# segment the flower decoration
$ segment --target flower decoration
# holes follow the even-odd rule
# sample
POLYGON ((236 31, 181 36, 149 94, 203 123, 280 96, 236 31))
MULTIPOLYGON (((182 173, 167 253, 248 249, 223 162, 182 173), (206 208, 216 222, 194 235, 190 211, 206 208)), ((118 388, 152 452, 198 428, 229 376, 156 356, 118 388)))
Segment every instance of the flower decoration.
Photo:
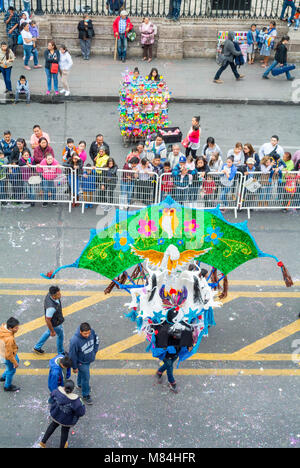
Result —
POLYGON ((184 224, 184 231, 186 232, 190 232, 195 233, 197 229, 198 227, 199 229, 199 224, 197 224, 195 219, 190 220, 192 221, 185 221, 184 224))
POLYGON ((120 250, 123 252, 127 252, 130 248, 130 243, 131 245, 134 241, 127 231, 123 231, 122 233, 117 232, 114 236, 113 238, 115 242, 113 246, 115 250, 120 250))
POLYGON ((205 237, 205 241, 207 242, 211 242, 215 245, 217 245, 219 242, 220 238, 224 237, 223 236, 223 233, 221 232, 219 227, 210 227, 208 228, 207 229, 207 234, 209 234, 205 237))
POLYGON ((144 220, 140 219, 142 220, 139 220, 139 226, 140 226, 138 230, 139 233, 147 237, 149 237, 153 234, 152 233, 157 231, 157 228, 154 221, 148 219, 144 220))
POLYGON ((182 246, 184 243, 185 242, 181 239, 177 241, 177 244, 180 246, 182 246))
POLYGON ((159 238, 157 242, 158 244, 159 245, 163 245, 165 243, 165 239, 164 238, 160 238, 160 240, 159 238))

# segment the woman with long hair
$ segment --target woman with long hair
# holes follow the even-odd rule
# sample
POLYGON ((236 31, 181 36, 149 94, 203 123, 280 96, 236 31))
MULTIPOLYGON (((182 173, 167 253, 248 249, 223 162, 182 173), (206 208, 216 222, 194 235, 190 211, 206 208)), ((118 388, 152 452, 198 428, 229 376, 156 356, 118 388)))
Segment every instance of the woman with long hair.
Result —
POLYGON ((66 46, 61 44, 60 49, 60 54, 59 69, 61 77, 63 88, 60 92, 61 94, 65 93, 65 97, 70 95, 70 90, 68 81, 68 77, 73 63, 71 56, 66 46))
POLYGON ((12 65, 15 59, 15 56, 12 50, 11 50, 6 42, 2 42, 1 44, 0 53, 0 71, 3 75, 4 81, 6 88, 5 93, 9 93, 11 96, 12 94, 11 73, 12 69, 12 65))
MULTIPOLYGON (((287 46, 290 40, 289 36, 286 35, 285 34, 277 45, 275 51, 275 55, 273 63, 270 66, 265 72, 263 75, 264 80, 265 79, 269 79, 268 75, 273 69, 286 66, 287 64, 287 46)), ((286 71, 286 77, 288 81, 291 81, 295 78, 291 76, 289 71, 286 71)))
POLYGON ((48 44, 47 49, 44 53, 45 63, 45 70, 47 78, 47 90, 46 94, 49 95, 51 91, 52 83, 53 79, 53 85, 56 96, 59 94, 58 87, 58 74, 59 68, 60 54, 54 41, 52 39, 48 44))

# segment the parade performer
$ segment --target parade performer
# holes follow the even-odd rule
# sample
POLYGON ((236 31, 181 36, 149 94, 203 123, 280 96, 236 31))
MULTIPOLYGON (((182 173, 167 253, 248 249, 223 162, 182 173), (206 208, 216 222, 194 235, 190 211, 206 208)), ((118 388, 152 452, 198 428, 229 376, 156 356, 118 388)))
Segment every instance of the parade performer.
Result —
POLYGON ((230 223, 224 218, 219 209, 205 210, 185 207, 177 203, 169 196, 163 202, 130 213, 117 210, 114 222, 108 227, 97 232, 92 229, 90 240, 79 258, 73 264, 63 266, 42 276, 46 278, 53 278, 58 271, 66 267, 86 268, 104 275, 112 280, 105 293, 110 293, 114 287, 128 291, 132 300, 125 305, 129 311, 124 315, 135 323, 138 332, 144 336, 148 343, 147 351, 151 351, 153 356, 164 361, 164 365, 158 370, 157 376, 160 381, 160 373, 167 371, 171 390, 176 390, 172 369, 175 361, 179 357, 179 363, 196 353, 203 337, 208 335, 208 328, 215 324, 213 309, 222 306, 221 298, 226 297, 228 287, 227 274, 247 261, 261 257, 270 257, 276 260, 277 264, 281 269, 286 286, 292 286, 293 282, 284 265, 275 256, 264 253, 260 250, 248 229, 247 222, 239 223, 230 223), (212 266, 210 273, 199 263, 212 266), (223 292, 219 295, 221 282, 223 286, 223 292))

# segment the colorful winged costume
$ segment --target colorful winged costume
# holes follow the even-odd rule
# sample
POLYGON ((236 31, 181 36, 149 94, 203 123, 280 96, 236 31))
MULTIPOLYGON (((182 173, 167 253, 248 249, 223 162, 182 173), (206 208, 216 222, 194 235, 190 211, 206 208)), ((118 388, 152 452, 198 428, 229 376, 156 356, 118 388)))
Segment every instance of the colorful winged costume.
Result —
POLYGON ((182 344, 179 356, 180 361, 197 352, 202 336, 207 335, 209 326, 214 324, 213 308, 223 305, 216 297, 221 280, 226 284, 227 274, 247 261, 260 257, 273 257, 281 269, 287 286, 291 286, 293 283, 284 265, 275 256, 263 253, 248 230, 247 223, 230 223, 224 218, 219 209, 205 210, 184 207, 168 197, 162 202, 131 213, 117 210, 115 220, 110 226, 97 232, 92 229, 90 239, 79 258, 73 264, 60 267, 55 271, 41 276, 52 279, 59 270, 69 267, 90 269, 112 280, 105 292, 109 293, 115 286, 126 290, 131 296, 131 301, 125 305, 130 309, 125 315, 136 323, 138 331, 144 334, 149 343, 148 350, 152 350, 153 356, 162 358, 166 352, 166 341, 168 333, 176 334, 181 337, 182 344), (207 279, 203 273, 200 262, 213 267, 207 279), (192 341, 193 349, 188 352, 188 344, 192 341), (222 272, 221 277, 216 276, 218 270, 222 272))

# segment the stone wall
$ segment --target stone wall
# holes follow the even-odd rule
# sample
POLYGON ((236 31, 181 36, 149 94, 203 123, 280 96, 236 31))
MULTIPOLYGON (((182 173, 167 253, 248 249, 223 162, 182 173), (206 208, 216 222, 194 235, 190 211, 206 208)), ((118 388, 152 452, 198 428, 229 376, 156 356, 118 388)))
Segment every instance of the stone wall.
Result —
MULTIPOLYGON (((221 30, 248 30, 252 21, 237 19, 182 19, 178 24, 166 19, 155 18, 154 22, 158 28, 158 33, 154 48, 154 54, 159 58, 179 59, 186 58, 215 57, 217 32, 221 30)), ((62 15, 44 15, 36 17, 40 30, 39 49, 46 47, 48 40, 53 39, 59 45, 64 43, 72 53, 80 53, 77 26, 80 16, 62 15)), ((93 40, 92 53, 113 56, 115 41, 112 32, 113 17, 105 17, 97 16, 92 18, 96 35, 93 40)), ((288 32, 291 38, 289 61, 300 61, 300 40, 299 33, 287 28, 286 23, 278 21, 278 38, 288 32)), ((138 38, 133 42, 129 44, 128 57, 141 57, 141 49, 138 30, 142 18, 131 18, 138 38)), ((0 17, 0 36, 5 38, 5 26, 0 17)), ((261 27, 266 25, 266 20, 256 20, 257 26, 261 27)))

